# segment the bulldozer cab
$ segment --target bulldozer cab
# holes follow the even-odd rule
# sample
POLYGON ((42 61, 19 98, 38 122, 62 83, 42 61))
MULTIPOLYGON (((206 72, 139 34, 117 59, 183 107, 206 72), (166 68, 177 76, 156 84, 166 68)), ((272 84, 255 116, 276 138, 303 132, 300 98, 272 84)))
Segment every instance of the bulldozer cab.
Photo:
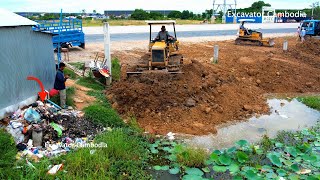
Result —
MULTIPOLYGON (((240 21, 239 19, 240 25, 239 30, 238 35, 239 33, 239 37, 253 37, 260 38, 260 35, 261 33, 257 31, 255 31, 249 28, 245 27, 245 24, 247 24, 255 22, 255 20, 251 19, 241 19, 240 21)), ((262 37, 261 38, 262 40, 262 37)))
MULTIPOLYGON (((181 73, 181 66, 183 63, 183 56, 178 52, 179 48, 179 40, 178 42, 175 26, 176 22, 172 20, 167 20, 163 21, 145 21, 150 27, 149 39, 149 43, 148 47, 149 51, 145 56, 148 57, 148 62, 138 64, 135 71, 128 71, 128 67, 121 68, 125 70, 121 73, 128 75, 124 77, 134 74, 153 73, 162 73, 177 74, 181 73), (158 33, 163 25, 167 25, 167 27, 172 26, 174 34, 169 38, 161 38, 157 39, 153 39, 153 36, 156 37, 152 30, 154 25, 154 32, 156 27, 158 33), (166 39, 162 41, 161 39, 166 39)), ((166 35, 169 34, 165 31, 166 35)))
POLYGON ((150 26, 149 39, 149 49, 150 53, 152 49, 155 45, 156 46, 160 45, 160 47, 156 47, 159 49, 161 47, 163 47, 164 46, 159 44, 167 44, 165 45, 167 46, 171 53, 177 51, 178 49, 179 41, 177 40, 177 36, 175 26, 176 22, 173 20, 166 20, 164 21, 146 21, 146 23, 150 26), (159 32, 161 26, 172 26, 174 35, 173 34, 172 38, 168 37, 163 41, 153 38, 153 33, 152 31, 154 26, 159 27, 159 29, 157 29, 157 32, 159 32), (162 42, 160 43, 155 43, 157 42, 162 42))
POLYGON ((150 26, 149 41, 149 52, 151 52, 151 58, 149 62, 149 68, 151 71, 152 67, 163 68, 167 67, 173 62, 168 60, 170 57, 175 55, 179 48, 179 41, 177 40, 177 36, 175 26, 176 22, 172 20, 167 20, 165 21, 146 21, 146 23, 150 26), (166 40, 161 40, 153 39, 153 34, 152 29, 153 31, 153 26, 155 26, 159 28, 157 31, 159 32, 160 31, 160 27, 165 25, 169 26, 168 25, 173 27, 173 33, 174 33, 172 37, 167 37, 166 40))
POLYGON ((263 39, 263 37, 262 33, 258 31, 252 30, 246 27, 245 26, 246 23, 252 23, 256 21, 252 19, 241 19, 240 21, 239 19, 240 25, 240 26, 238 30, 238 37, 235 41, 235 43, 239 45, 239 44, 247 42, 260 46, 274 46, 274 39, 263 39))

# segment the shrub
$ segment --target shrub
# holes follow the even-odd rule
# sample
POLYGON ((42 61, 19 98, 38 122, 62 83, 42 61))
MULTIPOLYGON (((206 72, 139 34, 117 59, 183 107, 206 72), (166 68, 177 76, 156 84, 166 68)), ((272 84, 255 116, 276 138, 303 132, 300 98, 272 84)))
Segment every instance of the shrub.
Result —
POLYGON ((15 160, 15 156, 17 152, 15 145, 15 143, 13 139, 10 134, 7 133, 4 129, 0 129, 0 157, 1 155, 0 162, 0 168, 3 167, 8 166, 12 166, 12 165, 15 160))
POLYGON ((175 147, 175 151, 177 158, 177 162, 182 165, 184 166, 191 167, 203 167, 204 165, 205 160, 207 159, 208 155, 204 149, 193 148, 188 146, 178 145, 175 147))
POLYGON ((121 66, 119 60, 117 58, 113 58, 115 59, 112 59, 112 70, 111 68, 112 72, 112 76, 113 80, 119 81, 120 80, 121 70, 121 66))
POLYGON ((302 98, 298 98, 298 100, 306 105, 311 108, 315 109, 320 110, 320 97, 300 97, 302 98))

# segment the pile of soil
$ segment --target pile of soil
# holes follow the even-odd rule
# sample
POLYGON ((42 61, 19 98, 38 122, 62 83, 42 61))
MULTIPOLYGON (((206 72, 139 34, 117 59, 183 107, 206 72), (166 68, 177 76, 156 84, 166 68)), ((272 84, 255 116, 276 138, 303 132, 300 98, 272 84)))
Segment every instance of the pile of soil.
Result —
POLYGON ((307 42, 297 44, 296 47, 302 51, 312 54, 316 55, 320 55, 320 40, 314 39, 310 39, 306 41, 307 42))
POLYGON ((145 74, 137 76, 130 76, 128 80, 116 84, 111 88, 109 98, 120 114, 133 113, 138 119, 139 124, 149 130, 164 134, 171 131, 192 134, 202 134, 216 131, 215 124, 220 124, 225 122, 229 119, 239 120, 248 118, 254 113, 268 113, 268 108, 263 97, 256 98, 256 94, 261 94, 261 91, 256 86, 242 86, 239 82, 233 75, 223 74, 220 70, 205 66, 197 61, 192 61, 192 63, 185 65, 182 70, 185 74, 171 75, 161 73, 151 74, 145 74))
POLYGON ((266 102, 265 94, 272 93, 293 93, 320 92, 320 58, 316 53, 319 49, 310 50, 317 44, 300 44, 293 38, 289 39, 289 52, 283 52, 282 47, 283 39, 277 38, 275 47, 238 46, 232 41, 185 44, 180 47, 181 54, 183 54, 186 64, 182 67, 183 74, 174 75, 160 74, 145 74, 137 76, 132 76, 128 79, 114 84, 108 93, 108 98, 121 115, 135 115, 141 127, 150 132, 164 134, 171 132, 175 132, 199 135, 215 133, 217 125, 247 119, 257 114, 265 114, 269 112, 266 102), (214 45, 219 45, 220 49, 219 64, 213 64, 209 63, 212 57, 214 45))
POLYGON ((312 39, 310 39, 303 43, 299 43, 297 44, 292 48, 290 50, 291 57, 294 58, 298 59, 311 66, 318 68, 320 68, 320 63, 319 59, 320 53, 320 40, 312 39))

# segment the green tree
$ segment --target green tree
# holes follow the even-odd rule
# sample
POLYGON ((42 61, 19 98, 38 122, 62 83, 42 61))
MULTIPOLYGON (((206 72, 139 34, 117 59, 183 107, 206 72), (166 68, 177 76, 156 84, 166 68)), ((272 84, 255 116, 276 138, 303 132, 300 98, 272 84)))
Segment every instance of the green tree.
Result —
POLYGON ((142 9, 137 9, 131 14, 131 18, 135 20, 145 20, 149 19, 149 13, 145 11, 142 9))
POLYGON ((193 12, 189 12, 189 18, 187 19, 194 19, 195 16, 193 12))
POLYGON ((179 11, 172 11, 168 14, 168 18, 180 19, 182 15, 183 14, 179 11))
POLYGON ((181 19, 189 19, 190 17, 190 12, 188 10, 184 10, 181 15, 181 19))
POLYGON ((272 6, 268 3, 263 2, 265 1, 256 1, 258 2, 254 2, 251 6, 252 7, 241 9, 237 9, 237 12, 248 12, 246 13, 253 12, 260 12, 262 11, 262 7, 265 6, 270 7, 272 6))
POLYGON ((149 17, 149 19, 158 20, 164 19, 164 15, 158 12, 150 12, 149 17))
POLYGON ((82 15, 86 15, 86 10, 84 9, 81 10, 82 15))
POLYGON ((202 13, 202 18, 205 19, 210 19, 212 17, 213 11, 212 9, 208 10, 204 10, 206 11, 202 13))
POLYGON ((256 10, 257 10, 261 11, 263 6, 267 6, 270 7, 272 6, 268 3, 263 2, 265 1, 256 1, 258 2, 254 2, 251 6, 251 9, 256 10))
POLYGON ((39 20, 46 20, 59 19, 60 15, 58 14, 49 13, 45 13, 44 15, 39 17, 39 20))
POLYGON ((93 14, 96 14, 98 12, 95 10, 93 10, 93 14))

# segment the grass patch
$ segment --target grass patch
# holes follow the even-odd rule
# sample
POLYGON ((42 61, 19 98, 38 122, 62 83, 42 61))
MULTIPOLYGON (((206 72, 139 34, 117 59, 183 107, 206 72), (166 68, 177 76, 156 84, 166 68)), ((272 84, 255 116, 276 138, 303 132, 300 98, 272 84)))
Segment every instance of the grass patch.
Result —
POLYGON ((74 67, 79 70, 83 70, 85 65, 85 63, 83 62, 70 62, 69 64, 73 66, 74 67))
POLYGON ((310 97, 302 97, 298 98, 298 100, 306 105, 311 108, 318 110, 320 110, 320 96, 312 96, 310 97))
POLYGON ((84 108, 85 116, 87 118, 96 123, 106 127, 124 127, 125 125, 125 124, 116 111, 110 108, 105 107, 100 105, 101 104, 95 104, 97 105, 92 105, 88 107, 84 108))
POLYGON ((148 157, 148 152, 145 150, 147 146, 146 140, 142 137, 127 129, 113 129, 112 131, 103 133, 95 138, 95 142, 98 143, 102 142, 107 144, 107 148, 91 149, 80 149, 74 153, 68 154, 65 158, 65 168, 67 172, 66 176, 72 178, 97 179, 150 179, 149 175, 143 170, 147 168, 145 163, 148 157))
POLYGON ((85 148, 84 149, 80 149, 75 152, 67 154, 64 158, 65 160, 65 165, 64 169, 67 170, 67 174, 68 179, 101 179, 105 178, 107 179, 111 179, 110 173, 109 170, 111 166, 111 161, 110 163, 109 157, 102 148, 97 149, 93 149, 85 148))
POLYGON ((72 70, 66 67, 64 70, 64 74, 67 75, 69 75, 70 79, 77 79, 78 77, 78 75, 72 70))
POLYGON ((88 91, 87 94, 87 95, 95 97, 97 100, 96 104, 102 106, 106 108, 110 108, 110 109, 112 108, 111 105, 107 99, 105 94, 103 92, 94 90, 90 90, 92 91, 88 91))
POLYGON ((208 155, 204 149, 193 148, 189 146, 177 145, 174 150, 177 157, 177 161, 180 165, 190 167, 204 167, 205 160, 207 159, 208 155))
POLYGON ((118 58, 113 58, 112 61, 112 76, 113 80, 119 81, 120 79, 121 73, 121 69, 120 60, 119 62, 118 58))
POLYGON ((139 133, 133 130, 126 128, 116 128, 109 132, 107 132, 97 136, 95 139, 97 143, 103 142, 108 144, 108 148, 104 149, 107 155, 118 160, 121 159, 121 160, 146 160, 147 158, 148 153, 146 149, 148 145, 143 137, 139 135, 139 133), (140 155, 144 158, 141 159, 140 155))
MULTIPOLYGON (((69 106, 75 107, 75 104, 73 100, 75 93, 75 88, 73 87, 68 87, 66 91, 67 93, 66 101, 66 105, 69 106)), ((50 100, 59 105, 60 105, 60 96, 59 94, 55 96, 50 99, 50 100)))
POLYGON ((106 88, 103 85, 99 84, 91 77, 83 77, 85 78, 80 78, 77 82, 77 84, 81 85, 94 90, 103 90, 106 88))

